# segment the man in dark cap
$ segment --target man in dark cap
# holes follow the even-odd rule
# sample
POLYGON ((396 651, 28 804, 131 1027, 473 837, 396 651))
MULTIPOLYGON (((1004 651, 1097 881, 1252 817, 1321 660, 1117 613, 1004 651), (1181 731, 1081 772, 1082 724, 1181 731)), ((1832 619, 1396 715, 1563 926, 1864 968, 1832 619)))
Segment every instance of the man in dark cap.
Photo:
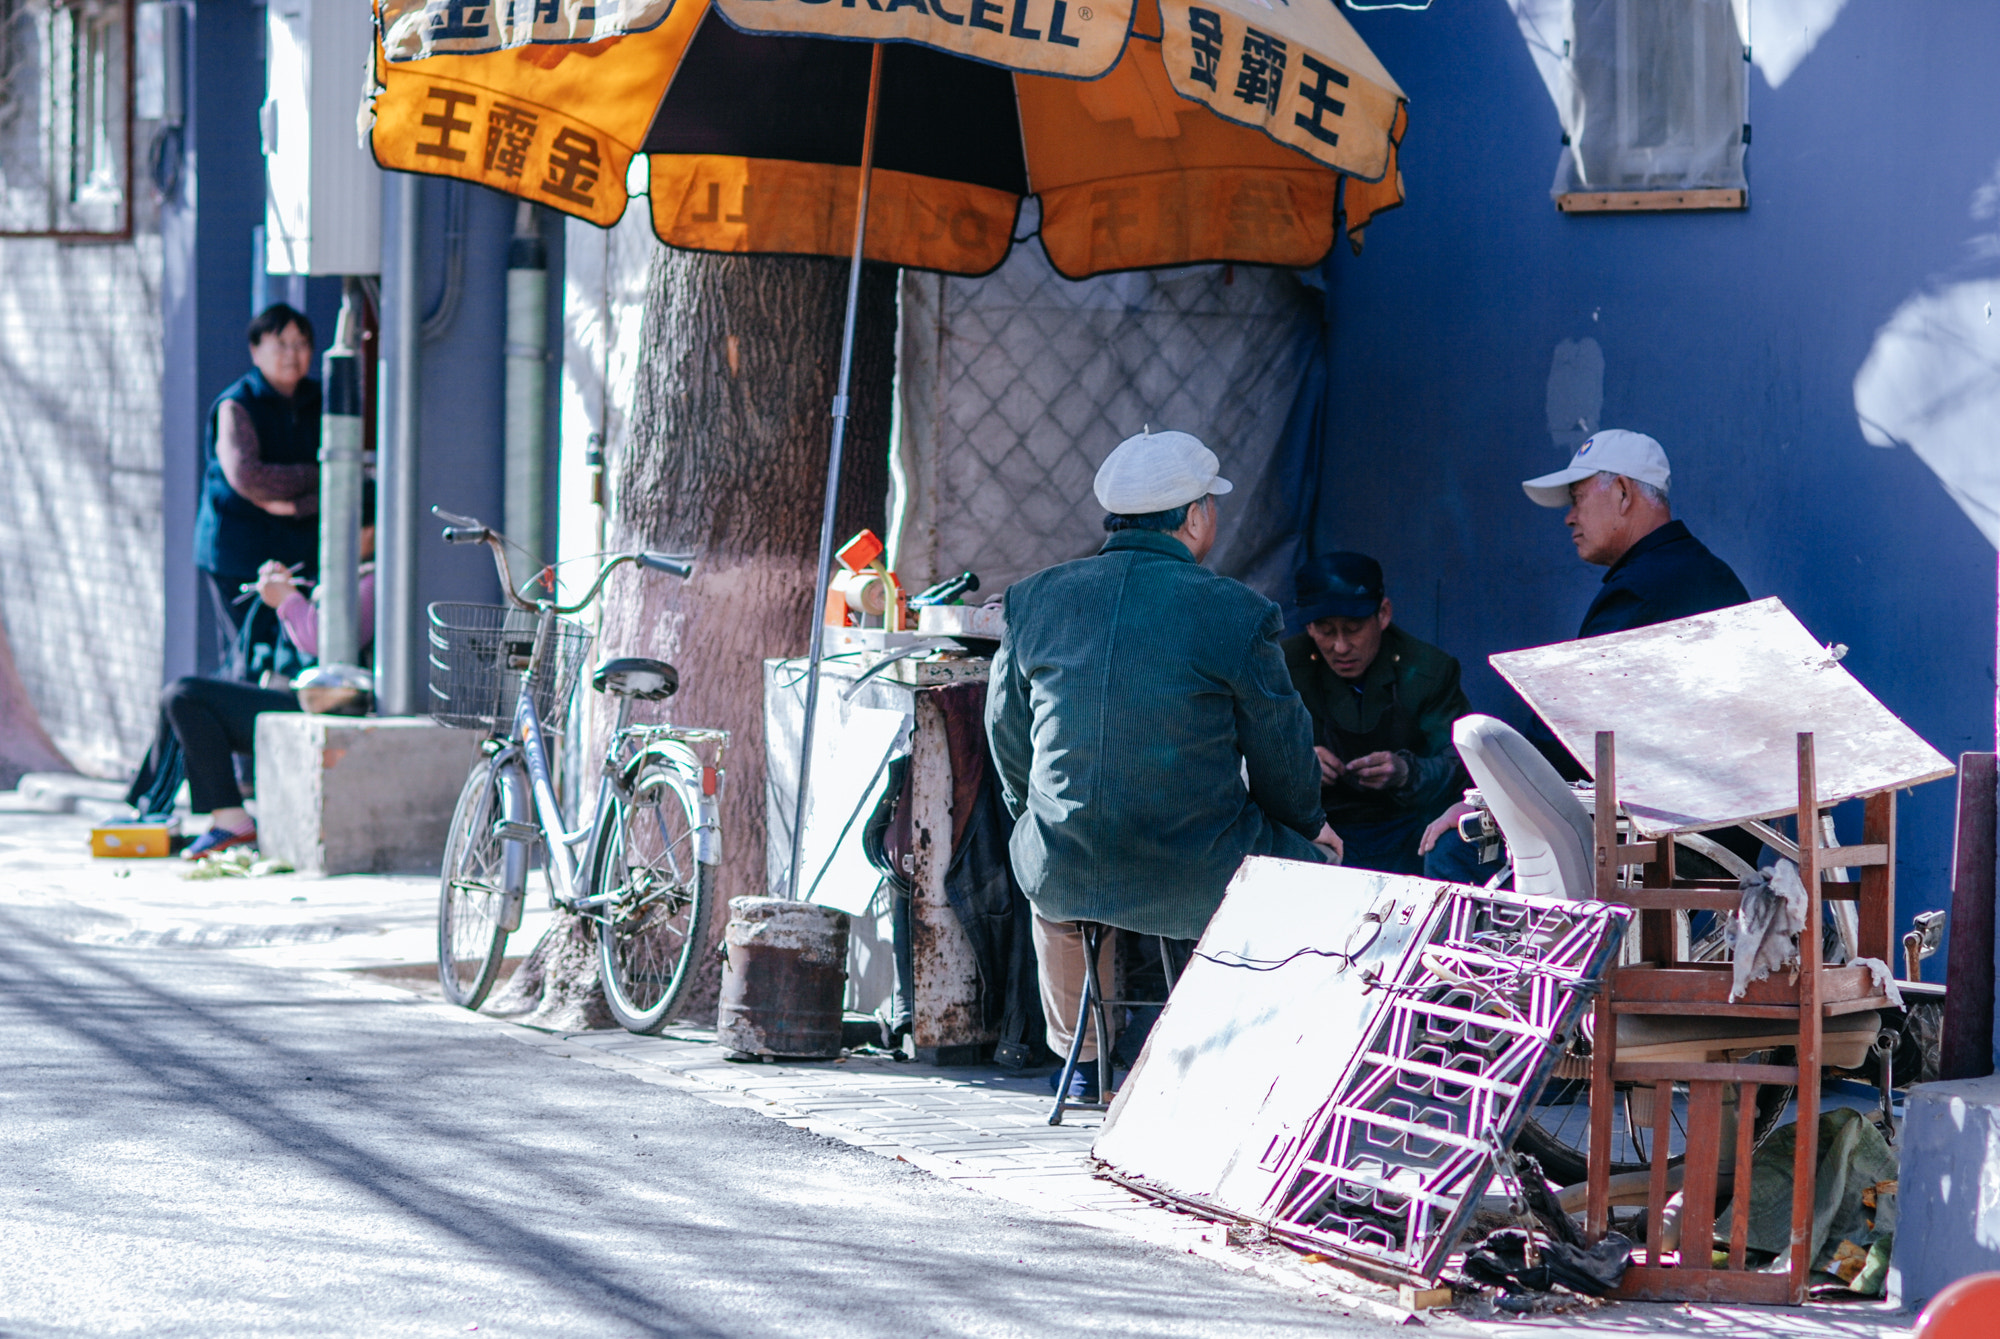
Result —
POLYGON ((1360 553, 1338 552, 1308 561, 1296 574, 1296 613, 1306 630, 1282 643, 1288 669, 1312 719, 1326 818, 1345 843, 1345 864, 1404 875, 1424 872, 1419 840, 1429 822, 1459 798, 1466 782, 1451 740, 1451 723, 1471 710, 1455 659, 1396 626, 1378 562, 1360 553))

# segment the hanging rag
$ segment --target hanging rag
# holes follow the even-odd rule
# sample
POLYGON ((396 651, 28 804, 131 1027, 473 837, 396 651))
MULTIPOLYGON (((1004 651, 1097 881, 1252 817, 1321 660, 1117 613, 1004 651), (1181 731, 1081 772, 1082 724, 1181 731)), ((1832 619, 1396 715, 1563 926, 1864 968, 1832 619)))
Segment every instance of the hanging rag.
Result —
POLYGON ((1794 863, 1780 858, 1775 864, 1740 879, 1742 894, 1739 907, 1726 928, 1726 938, 1733 955, 1733 983, 1728 999, 1733 1003, 1742 997, 1750 984, 1798 961, 1797 937, 1804 927, 1808 898, 1794 863))

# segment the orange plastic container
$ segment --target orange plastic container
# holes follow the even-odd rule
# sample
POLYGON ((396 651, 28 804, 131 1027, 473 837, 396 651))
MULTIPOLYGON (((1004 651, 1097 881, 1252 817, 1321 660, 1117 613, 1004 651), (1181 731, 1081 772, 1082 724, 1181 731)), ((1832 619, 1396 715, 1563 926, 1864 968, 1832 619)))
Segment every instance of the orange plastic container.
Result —
POLYGON ((178 821, 109 824, 93 828, 90 836, 92 855, 101 858, 162 858, 171 855, 171 840, 178 828, 178 821))

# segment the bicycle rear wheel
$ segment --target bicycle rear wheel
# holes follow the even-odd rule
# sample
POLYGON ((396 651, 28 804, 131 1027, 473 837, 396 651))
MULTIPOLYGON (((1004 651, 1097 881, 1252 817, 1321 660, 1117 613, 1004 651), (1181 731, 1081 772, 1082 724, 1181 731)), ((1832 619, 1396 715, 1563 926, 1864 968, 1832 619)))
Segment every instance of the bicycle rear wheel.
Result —
POLYGON ((656 1033, 665 1025, 688 988, 714 875, 712 867, 697 861, 695 835, 700 822, 693 795, 668 772, 643 775, 630 796, 614 797, 590 886, 603 901, 597 930, 602 984, 611 1013, 622 1027, 637 1033, 656 1033))
POLYGON ((497 821, 518 817, 526 797, 523 782, 517 771, 483 759, 469 774, 455 810, 442 864, 438 925, 438 974, 445 998, 452 1004, 475 1010, 483 1003, 499 972, 507 936, 518 922, 526 880, 527 850, 518 842, 505 842, 494 832, 497 821))

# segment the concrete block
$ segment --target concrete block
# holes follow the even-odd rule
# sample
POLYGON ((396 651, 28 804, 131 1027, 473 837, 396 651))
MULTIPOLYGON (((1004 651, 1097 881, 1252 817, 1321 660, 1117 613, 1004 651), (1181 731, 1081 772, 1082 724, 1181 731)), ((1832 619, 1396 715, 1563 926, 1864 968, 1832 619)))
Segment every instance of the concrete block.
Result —
POLYGON ((1893 1254, 1891 1289, 1910 1307, 1932 1297, 1955 1280, 1980 1272, 2000 1270, 2000 1075, 1915 1086, 1906 1099, 1900 1156, 1898 1218, 1893 1254))
POLYGON ((310 874, 437 872, 450 819, 465 778, 478 755, 479 732, 448 729, 423 718, 371 718, 283 713, 259 716, 256 737, 256 788, 260 851, 310 874))

